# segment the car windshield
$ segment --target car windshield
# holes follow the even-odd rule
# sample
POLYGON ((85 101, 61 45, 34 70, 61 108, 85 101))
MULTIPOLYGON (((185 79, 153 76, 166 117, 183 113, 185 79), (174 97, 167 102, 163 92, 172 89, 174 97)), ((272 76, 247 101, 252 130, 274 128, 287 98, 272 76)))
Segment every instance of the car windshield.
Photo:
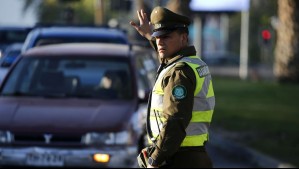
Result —
POLYGON ((61 97, 67 97, 103 99, 117 99, 128 100, 133 98, 132 87, 129 64, 126 60, 119 59, 115 60, 110 58, 104 59, 92 59, 84 57, 79 58, 67 57, 59 57, 61 58, 53 57, 32 57, 30 58, 22 58, 10 75, 2 90, 1 95, 6 96, 18 96, 47 97, 52 98, 61 97))

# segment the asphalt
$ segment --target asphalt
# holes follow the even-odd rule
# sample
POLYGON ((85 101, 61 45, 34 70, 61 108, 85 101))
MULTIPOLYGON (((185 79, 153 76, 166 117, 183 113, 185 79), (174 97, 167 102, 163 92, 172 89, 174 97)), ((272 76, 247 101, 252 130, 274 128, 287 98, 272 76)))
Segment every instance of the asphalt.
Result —
MULTIPOLYGON (((225 138, 218 133, 211 131, 210 134, 209 146, 211 146, 218 149, 218 150, 222 151, 222 154, 225 154, 226 158, 235 158, 234 164, 230 164, 232 168, 234 165, 238 165, 237 168, 250 168, 254 167, 259 168, 298 168, 293 165, 279 160, 262 153, 255 150, 249 147, 247 147, 241 144, 225 138)), ((226 166, 230 166, 227 164, 215 164, 218 165, 214 167, 221 168, 226 168, 226 166)))

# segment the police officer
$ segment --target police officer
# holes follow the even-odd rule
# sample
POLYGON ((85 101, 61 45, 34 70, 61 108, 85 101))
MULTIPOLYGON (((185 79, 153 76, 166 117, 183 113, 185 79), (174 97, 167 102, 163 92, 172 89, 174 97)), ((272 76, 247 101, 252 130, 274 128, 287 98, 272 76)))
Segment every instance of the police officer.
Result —
POLYGON ((151 22, 149 22, 146 14, 143 10, 137 11, 140 25, 132 21, 130 23, 141 35, 149 40, 158 53, 161 64, 157 74, 156 80, 149 103, 150 108, 148 114, 148 120, 147 124, 150 128, 149 135, 151 138, 151 142, 155 148, 153 152, 149 152, 148 168, 164 167, 205 168, 212 168, 212 163, 205 149, 205 145, 209 137, 208 133, 215 105, 215 100, 211 76, 207 65, 197 55, 194 46, 188 46, 188 28, 190 21, 188 17, 177 14, 163 7, 158 6, 153 9, 150 16, 151 22))

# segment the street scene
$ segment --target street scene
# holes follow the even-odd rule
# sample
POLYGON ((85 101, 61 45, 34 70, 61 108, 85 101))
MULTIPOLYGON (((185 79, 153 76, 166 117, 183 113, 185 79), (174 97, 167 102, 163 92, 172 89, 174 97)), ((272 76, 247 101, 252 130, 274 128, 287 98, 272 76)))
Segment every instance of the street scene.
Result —
POLYGON ((299 38, 299 1, 291 0, 153 0, 0 0, 0 168, 13 167, 47 167, 64 168, 68 167, 101 168, 140 168, 137 157, 147 147, 155 145, 154 153, 146 160, 148 167, 175 166, 180 163, 166 161, 187 161, 182 166, 195 166, 208 164, 206 160, 190 158, 188 152, 207 153, 214 168, 299 168, 299 138, 298 134, 299 114, 299 53, 297 45, 299 38), (166 157, 171 152, 172 156, 163 161, 158 159, 166 157), (180 138, 184 136, 179 143, 171 138, 180 138), (191 115, 184 120, 183 113, 191 115), (166 144, 164 150, 156 147, 166 144), (187 96, 192 93, 192 100, 187 96))

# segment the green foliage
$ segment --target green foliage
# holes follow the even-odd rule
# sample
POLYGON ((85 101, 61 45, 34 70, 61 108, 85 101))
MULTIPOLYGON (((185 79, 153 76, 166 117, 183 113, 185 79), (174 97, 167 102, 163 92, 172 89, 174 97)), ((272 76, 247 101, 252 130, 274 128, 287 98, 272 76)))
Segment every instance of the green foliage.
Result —
POLYGON ((299 85, 280 85, 276 83, 258 83, 234 79, 214 78, 214 82, 216 101, 216 105, 213 122, 213 125, 226 130, 239 133, 239 136, 246 135, 243 140, 238 136, 238 140, 260 151, 287 162, 299 166, 299 163, 297 159, 299 155, 299 137, 298 133, 299 115, 299 107, 298 103, 299 97, 299 85))
POLYGON ((74 8, 77 14, 76 16, 78 21, 79 22, 83 24, 93 24, 94 22, 94 2, 92 0, 86 1, 87 0, 83 1, 82 1, 79 3, 74 4, 74 8))
MULTIPOLYGON (((44 0, 40 1, 34 0, 25 0, 23 9, 25 13, 29 8, 34 8, 36 12, 38 23, 54 24, 76 24, 91 25, 95 23, 95 5, 97 4, 98 0, 44 0)), ((118 2, 114 0, 103 0, 102 3, 104 7, 104 12, 103 10, 104 18, 104 23, 102 24, 107 24, 111 18, 116 18, 119 22, 121 21, 127 24, 131 18, 128 14, 131 11, 126 11, 124 8, 128 9, 130 7, 129 4, 125 3, 121 0, 122 4, 126 6, 119 6, 122 8, 116 9, 111 9, 111 2, 118 2), (129 16, 124 18, 123 16, 129 16)), ((134 15, 136 14, 134 11, 134 15)), ((128 2, 130 1, 125 1, 128 2)))
POLYGON ((40 1, 26 0, 25 3, 24 8, 23 6, 24 11, 31 7, 35 8, 37 16, 37 19, 39 23, 55 24, 63 24, 67 23, 80 24, 93 24, 94 22, 94 1, 92 0, 81 0, 65 2, 60 0, 46 0, 40 1))

